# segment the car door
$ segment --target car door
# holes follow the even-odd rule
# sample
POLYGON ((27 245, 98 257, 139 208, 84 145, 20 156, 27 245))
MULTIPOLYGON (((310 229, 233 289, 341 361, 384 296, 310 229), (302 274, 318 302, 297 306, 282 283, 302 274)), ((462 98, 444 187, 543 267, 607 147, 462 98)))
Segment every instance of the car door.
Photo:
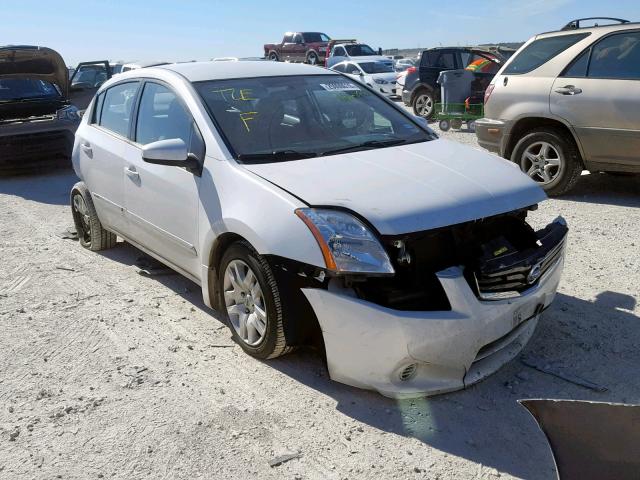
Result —
POLYGON ((566 120, 574 129, 582 146, 586 163, 598 163, 600 168, 606 169, 606 165, 616 165, 620 167, 640 166, 640 30, 629 30, 608 35, 581 53, 555 81, 550 93, 550 106, 553 113, 566 120))
POLYGON ((124 166, 124 153, 131 121, 134 102, 141 82, 130 81, 117 84, 102 92, 97 96, 91 113, 92 117, 87 128, 83 128, 78 131, 76 141, 79 146, 79 161, 84 181, 90 190, 99 218, 105 227, 118 233, 127 232, 124 214, 123 170, 124 166))
POLYGON ((344 61, 348 59, 344 47, 340 46, 335 46, 331 54, 328 61, 328 66, 331 67, 331 66, 344 61))
POLYGON ((204 161, 204 141, 188 109, 177 94, 167 85, 154 81, 145 81, 137 108, 137 119, 132 131, 132 142, 125 147, 124 184, 125 212, 128 223, 128 230, 132 240, 194 277, 199 278, 200 268, 197 252, 197 217, 199 197, 198 193, 199 177, 180 167, 153 164, 145 162, 142 157, 142 146, 161 140, 181 138, 189 147, 191 151, 200 161, 204 161))
POLYGON ((306 46, 305 41, 301 33, 296 33, 293 38, 292 55, 292 61, 299 62, 304 62, 306 59, 306 46))
POLYGON ((107 79, 111 78, 112 74, 109 63, 106 59, 102 61, 82 62, 78 64, 73 74, 70 79, 69 97, 72 103, 81 111, 85 110, 100 87, 107 79))
POLYGON ((292 61, 294 56, 295 50, 295 45, 293 41, 294 34, 286 34, 283 39, 283 42, 281 48, 281 61, 292 61))

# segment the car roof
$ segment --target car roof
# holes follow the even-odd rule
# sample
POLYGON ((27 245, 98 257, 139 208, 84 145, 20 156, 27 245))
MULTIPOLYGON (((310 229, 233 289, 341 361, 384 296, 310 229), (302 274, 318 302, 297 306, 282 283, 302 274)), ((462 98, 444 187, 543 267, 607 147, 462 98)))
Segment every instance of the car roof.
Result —
POLYGON ((206 62, 192 62, 171 64, 151 68, 156 68, 170 70, 181 75, 191 82, 228 79, 296 75, 333 75, 335 73, 323 68, 304 64, 264 61, 219 62, 210 61, 206 62))

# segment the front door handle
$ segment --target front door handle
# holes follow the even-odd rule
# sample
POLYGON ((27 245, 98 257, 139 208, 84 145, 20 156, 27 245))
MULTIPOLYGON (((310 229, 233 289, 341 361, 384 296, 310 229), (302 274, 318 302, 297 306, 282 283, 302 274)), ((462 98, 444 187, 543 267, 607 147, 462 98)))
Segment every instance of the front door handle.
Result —
POLYGON ((133 166, 129 166, 124 168, 125 174, 129 177, 135 180, 139 178, 139 174, 133 166))
POLYGON ((87 142, 81 142, 80 145, 81 150, 90 156, 92 154, 92 150, 91 145, 87 142))
POLYGON ((555 89, 555 92, 564 95, 576 95, 582 93, 582 89, 578 88, 573 85, 569 85, 555 89))

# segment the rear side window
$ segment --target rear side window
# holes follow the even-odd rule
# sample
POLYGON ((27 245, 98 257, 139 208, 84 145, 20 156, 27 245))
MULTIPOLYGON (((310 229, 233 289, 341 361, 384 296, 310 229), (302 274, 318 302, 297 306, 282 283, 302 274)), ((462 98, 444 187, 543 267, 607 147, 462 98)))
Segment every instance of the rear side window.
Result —
POLYGON ((522 50, 506 67, 503 74, 522 74, 530 72, 536 69, 581 40, 587 37, 590 33, 582 33, 580 34, 575 34, 552 37, 535 40, 522 50))
POLYGON ((100 126, 122 136, 127 137, 129 132, 129 128, 131 123, 131 116, 135 97, 139 86, 139 82, 130 82, 116 85, 106 90, 99 122, 100 126))
POLYGON ((591 61, 589 62, 588 77, 614 79, 640 79, 640 32, 626 32, 609 36, 598 43, 592 48, 591 61))

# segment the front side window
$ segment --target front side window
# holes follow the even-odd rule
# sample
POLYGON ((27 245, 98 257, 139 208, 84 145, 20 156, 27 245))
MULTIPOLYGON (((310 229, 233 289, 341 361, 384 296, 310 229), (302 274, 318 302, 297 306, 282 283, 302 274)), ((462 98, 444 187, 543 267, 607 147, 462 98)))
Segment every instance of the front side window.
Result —
POLYGON ((136 125, 135 141, 143 145, 161 140, 174 139, 182 139, 188 146, 189 144, 193 120, 191 116, 173 91, 163 85, 155 83, 147 83, 143 90, 138 113, 138 119, 136 125))
POLYGON ((116 85, 106 90, 99 122, 100 126, 124 137, 128 137, 134 101, 139 86, 139 82, 129 82, 116 85))
POLYGON ((270 162, 292 160, 395 145, 428 141, 437 138, 433 133, 420 127, 409 117, 357 82, 339 75, 310 75, 302 76, 266 77, 200 82, 194 84, 235 157, 242 162, 270 162))
POLYGON ((346 64, 338 64, 331 68, 334 70, 339 72, 344 73, 346 68, 346 64))
POLYGON ((296 34, 293 39, 293 42, 296 43, 303 43, 303 39, 301 35, 300 34, 296 34))
POLYGON ((377 62, 363 62, 359 64, 360 68, 367 74, 371 74, 384 73, 395 72, 393 65, 389 63, 377 62))
POLYGON ((348 74, 355 75, 359 75, 362 73, 358 66, 352 63, 346 64, 345 71, 348 74))
POLYGON ((334 51, 334 55, 337 56, 346 56, 346 53, 343 47, 336 47, 334 51))
POLYGON ((628 32, 612 35, 602 40, 593 47, 588 69, 588 77, 614 79, 640 79, 640 32, 628 32))
POLYGON ((314 43, 329 42, 330 38, 326 35, 323 33, 314 32, 310 32, 308 33, 304 33, 304 41, 307 43, 314 43))
POLYGON ((453 53, 449 52, 444 52, 440 54, 436 63, 434 66, 440 68, 448 70, 455 69, 455 58, 453 53))
POLYGON ((535 40, 528 45, 518 54, 512 59, 503 72, 503 74, 522 74, 530 72, 538 68, 570 47, 588 36, 590 33, 580 33, 544 38, 535 40))
POLYGON ((91 64, 89 65, 82 65, 75 73, 72 80, 71 86, 94 88, 102 85, 109 77, 105 64, 91 64))

